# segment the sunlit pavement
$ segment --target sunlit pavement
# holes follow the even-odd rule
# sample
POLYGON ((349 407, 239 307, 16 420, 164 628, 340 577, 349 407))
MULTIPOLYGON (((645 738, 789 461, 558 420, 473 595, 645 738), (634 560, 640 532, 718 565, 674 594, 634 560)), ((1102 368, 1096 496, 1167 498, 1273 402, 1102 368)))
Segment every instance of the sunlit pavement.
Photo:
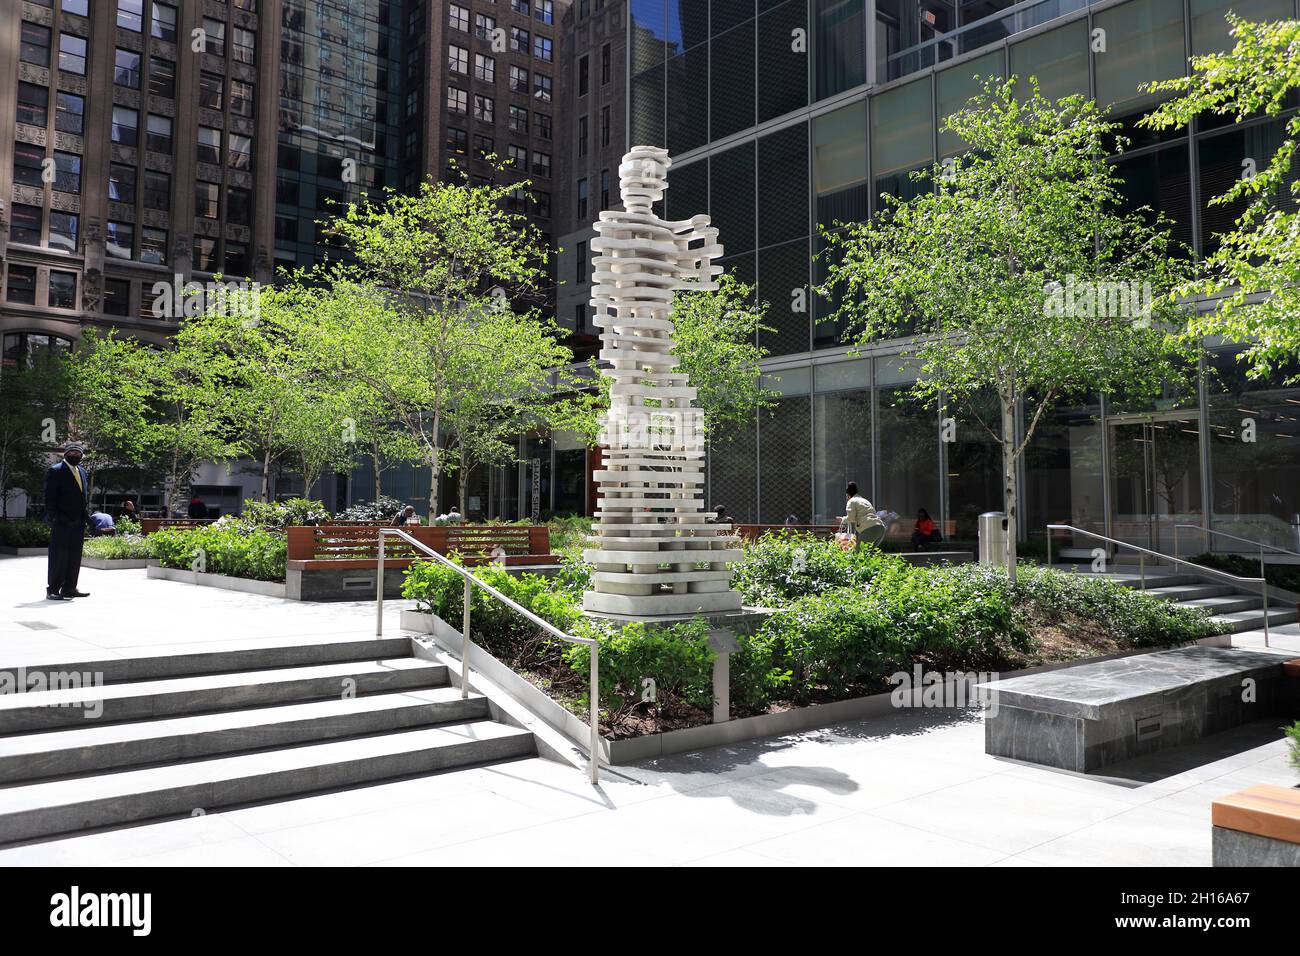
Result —
MULTIPOLYGON (((440 864, 965 865, 1210 865, 1210 803, 1216 796, 1261 783, 1295 785, 1281 732, 1269 723, 1247 725, 1196 745, 1117 765, 1104 777, 1070 774, 984 755, 982 717, 971 711, 901 710, 883 718, 618 768, 596 789, 573 767, 534 758, 2 849, 2 864, 275 865, 440 864)), ((145 571, 83 571, 80 586, 92 596, 71 602, 43 601, 44 558, 0 558, 0 667, 84 661, 149 652, 374 633, 374 603, 307 604, 147 578, 145 571)), ((1272 645, 1300 650, 1300 627, 1273 628, 1272 645)), ((396 634, 401 601, 388 603, 385 628, 396 634)), ((1263 635, 1248 631, 1237 643, 1258 647, 1263 635)))

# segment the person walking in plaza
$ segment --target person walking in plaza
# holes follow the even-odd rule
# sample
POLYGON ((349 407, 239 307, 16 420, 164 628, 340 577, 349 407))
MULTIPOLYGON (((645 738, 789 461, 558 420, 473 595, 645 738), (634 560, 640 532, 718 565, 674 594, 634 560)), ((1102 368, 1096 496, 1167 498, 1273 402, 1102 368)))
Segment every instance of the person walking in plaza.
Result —
POLYGON ((80 464, 85 450, 80 445, 72 442, 65 449, 63 458, 47 470, 44 485, 44 518, 51 530, 48 563, 46 599, 55 600, 90 596, 77 589, 85 530, 90 522, 88 510, 88 476, 80 464))
POLYGON ((846 502, 846 514, 838 519, 855 538, 857 547, 868 545, 877 545, 884 536, 886 527, 870 502, 859 494, 856 483, 850 481, 845 488, 846 502))

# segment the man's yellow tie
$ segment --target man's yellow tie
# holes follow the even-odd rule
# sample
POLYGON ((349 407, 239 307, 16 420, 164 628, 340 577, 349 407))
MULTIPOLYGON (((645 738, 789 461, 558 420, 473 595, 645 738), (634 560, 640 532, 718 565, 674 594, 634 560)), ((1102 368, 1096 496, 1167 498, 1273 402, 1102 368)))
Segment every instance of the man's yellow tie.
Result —
POLYGON ((84 486, 80 474, 79 466, 71 465, 72 473, 81 491, 84 496, 84 486))

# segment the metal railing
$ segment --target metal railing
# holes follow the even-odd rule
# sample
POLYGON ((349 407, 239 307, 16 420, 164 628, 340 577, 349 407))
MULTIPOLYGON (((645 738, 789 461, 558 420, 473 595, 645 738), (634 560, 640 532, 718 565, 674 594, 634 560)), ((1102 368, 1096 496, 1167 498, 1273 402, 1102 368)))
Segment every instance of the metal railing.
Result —
POLYGON ((1154 558, 1157 564, 1162 560, 1193 569, 1195 573, 1212 575, 1231 580, 1236 585, 1258 584, 1262 603, 1262 612, 1264 647, 1270 647, 1269 618, 1269 600, 1266 580, 1262 575, 1258 578, 1243 577, 1135 545, 1131 543, 1068 525, 1048 524, 1047 529, 1047 567, 1052 566, 1052 531, 1065 531, 1103 541, 1118 547, 1126 547, 1138 552, 1141 587, 1146 589, 1145 563, 1148 556, 1154 558))
POLYGON ((1250 545, 1259 550, 1262 576, 1264 565, 1264 551, 1300 557, 1300 553, 1259 541, 1203 526, 1185 523, 1173 525, 1174 537, 1174 555, 1179 554, 1179 529, 1187 529, 1199 531, 1208 536, 1213 535, 1223 537, 1250 545))
POLYGON ((469 570, 433 550, 407 533, 395 528, 381 528, 378 532, 378 561, 376 595, 376 637, 382 637, 384 600, 385 542, 388 536, 399 537, 412 546, 461 576, 464 581, 463 605, 461 697, 468 698, 471 648, 471 621, 472 587, 478 587, 546 632, 566 642, 587 645, 590 651, 590 680, 589 699, 590 721, 589 762, 590 780, 593 785, 599 784, 600 743, 598 698, 599 682, 599 649, 596 640, 567 634, 473 575, 469 570))

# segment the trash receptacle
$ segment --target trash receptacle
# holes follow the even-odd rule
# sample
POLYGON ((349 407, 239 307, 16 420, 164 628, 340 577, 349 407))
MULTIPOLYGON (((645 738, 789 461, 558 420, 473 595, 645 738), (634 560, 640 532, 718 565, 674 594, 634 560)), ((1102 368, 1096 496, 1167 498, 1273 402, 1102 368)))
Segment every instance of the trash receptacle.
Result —
POLYGON ((1005 565, 1008 521, 1006 514, 1002 512, 987 512, 979 515, 978 522, 979 544, 979 563, 985 565, 1000 566, 1005 565))

